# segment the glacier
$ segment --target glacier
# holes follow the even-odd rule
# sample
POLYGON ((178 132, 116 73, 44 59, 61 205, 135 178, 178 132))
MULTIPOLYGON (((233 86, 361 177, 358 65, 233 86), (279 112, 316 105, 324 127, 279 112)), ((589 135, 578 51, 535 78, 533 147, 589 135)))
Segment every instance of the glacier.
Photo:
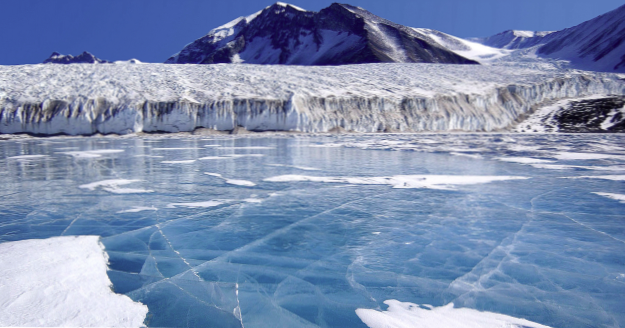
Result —
MULTIPOLYGON (((618 134, 423 133, 413 134, 308 134, 274 133, 206 136, 174 134, 77 137, 69 136, 38 138, 20 134, 0 141, 0 272, 0 289, 21 286, 27 275, 33 302, 45 301, 49 310, 62 303, 60 297, 46 297, 47 283, 94 273, 99 279, 78 279, 84 285, 98 288, 92 303, 113 307, 109 300, 123 300, 137 311, 132 324, 150 327, 378 327, 392 322, 401 327, 456 327, 459 319, 464 326, 555 327, 625 327, 625 231, 623 227, 625 163, 625 136, 618 134), (67 267, 53 264, 49 270, 44 259, 71 259, 67 267), (16 245, 25 245, 18 254, 5 251, 16 245), (105 287, 110 282, 115 295, 105 287)), ((28 325, 56 326, 52 319, 30 312, 28 325)), ((0 323, 17 326, 15 318, 7 306, 0 310, 0 323)), ((68 280, 56 290, 69 294, 80 290, 68 280)), ((104 306, 83 311, 85 317, 97 318, 104 306)), ((0 302, 19 294, 0 293, 0 302)), ((81 327, 100 322, 94 319, 80 322, 81 327)))
POLYGON ((27 133, 39 135, 67 134, 71 135, 124 134, 143 132, 189 132, 200 128, 219 131, 232 131, 240 128, 252 131, 326 132, 331 131, 372 132, 471 131, 493 131, 512 130, 517 124, 544 104, 567 98, 601 95, 625 95, 625 85, 622 75, 561 69, 554 63, 533 62, 525 63, 496 62, 488 65, 371 64, 324 67, 242 65, 91 64, 0 66, 0 133, 27 133))

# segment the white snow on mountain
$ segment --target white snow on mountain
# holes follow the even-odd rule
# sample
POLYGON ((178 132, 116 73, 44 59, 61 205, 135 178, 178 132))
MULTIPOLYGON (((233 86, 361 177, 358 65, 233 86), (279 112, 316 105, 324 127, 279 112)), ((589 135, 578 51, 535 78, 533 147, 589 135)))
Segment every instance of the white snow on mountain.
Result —
POLYGON ((538 49, 538 54, 549 58, 569 60, 574 67, 588 70, 625 72, 625 4, 617 9, 573 27, 551 34, 547 37, 548 42, 538 49))
POLYGON ((511 50, 531 47, 543 43, 544 38, 548 35, 555 32, 553 31, 533 31, 513 30, 509 30, 492 36, 483 38, 469 38, 468 40, 488 46, 496 48, 507 49, 511 50))
POLYGON ((486 63, 509 55, 513 52, 508 48, 500 47, 493 47, 469 40, 462 39, 445 33, 434 30, 422 28, 414 28, 415 31, 432 39, 441 46, 454 52, 463 57, 477 61, 481 63, 486 63))
POLYGON ((566 61, 569 67, 584 70, 608 72, 625 72, 625 5, 614 10, 573 27, 558 31, 549 31, 541 32, 510 30, 485 38, 471 38, 467 40, 497 48, 515 50, 516 60, 520 57, 531 58, 535 56, 553 60, 566 61))

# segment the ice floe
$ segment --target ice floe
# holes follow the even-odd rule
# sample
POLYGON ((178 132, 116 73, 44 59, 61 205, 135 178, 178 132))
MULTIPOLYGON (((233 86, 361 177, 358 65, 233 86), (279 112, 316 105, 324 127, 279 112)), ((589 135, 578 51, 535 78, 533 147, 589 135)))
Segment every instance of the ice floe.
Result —
POLYGON ((311 167, 301 166, 294 165, 278 164, 265 164, 268 166, 283 167, 287 167, 301 170, 310 171, 320 171, 320 169, 311 167))
POLYGON ((226 203, 230 201, 224 200, 212 200, 210 201, 199 202, 183 203, 171 203, 166 206, 168 208, 186 207, 189 208, 204 208, 215 207, 226 203))
POLYGON ((112 154, 124 152, 124 150, 116 149, 102 149, 100 150, 80 151, 76 151, 62 152, 62 154, 64 154, 72 156, 76 158, 95 158, 102 157, 102 155, 112 154))
POLYGON ((115 179, 106 180, 95 182, 88 184, 80 185, 79 188, 86 189, 93 191, 100 187, 104 190, 113 193, 123 194, 134 193, 149 193, 154 192, 153 190, 124 188, 120 188, 119 186, 126 185, 137 182, 139 182, 142 180, 115 179))
POLYGON ((252 182, 247 180, 233 179, 229 179, 224 177, 220 174, 216 173, 205 172, 204 174, 211 176, 216 177, 223 179, 225 183, 234 185, 250 187, 256 186, 256 184, 252 182))
POLYGON ((556 161, 540 159, 528 157, 498 157, 493 159, 501 161, 517 163, 522 164, 532 164, 551 163, 555 163, 556 161))
POLYGON ((625 195, 623 194, 606 193, 602 192, 594 192, 594 194, 595 194, 606 197, 611 199, 620 201, 621 203, 625 203, 625 195))
POLYGON ((592 153, 586 153, 564 152, 560 152, 552 157, 562 160, 585 160, 608 159, 625 159, 625 156, 614 155, 610 154, 592 153))
POLYGON ((0 311, 0 326, 32 326, 57 327, 61 326, 80 327, 141 327, 148 311, 147 305, 132 301, 128 296, 113 294, 107 271, 108 258, 97 236, 73 236, 0 243, 0 311))
POLYGON ((153 206, 152 207, 134 206, 133 208, 116 212, 117 213, 119 214, 124 213, 135 213, 145 211, 156 211, 159 209, 153 206))
POLYGON ((572 179, 599 179, 617 181, 625 181, 625 175, 600 175, 596 176, 587 176, 571 177, 567 177, 565 178, 572 179))
POLYGON ((48 157, 48 155, 22 155, 18 156, 14 156, 6 158, 8 159, 17 160, 27 160, 38 159, 42 159, 48 157))
POLYGON ((356 313, 361 320, 370 328, 475 328, 512 328, 516 327, 521 328, 547 328, 549 327, 534 322, 505 315, 489 312, 482 312, 477 310, 466 308, 455 308, 453 303, 439 307, 435 307, 428 305, 421 305, 393 300, 388 300, 383 302, 389 306, 386 311, 382 311, 371 309, 357 309, 356 313))
POLYGON ((229 154, 231 155, 214 156, 210 156, 199 158, 199 160, 218 160, 235 159, 247 157, 262 157, 265 155, 259 154, 229 154))

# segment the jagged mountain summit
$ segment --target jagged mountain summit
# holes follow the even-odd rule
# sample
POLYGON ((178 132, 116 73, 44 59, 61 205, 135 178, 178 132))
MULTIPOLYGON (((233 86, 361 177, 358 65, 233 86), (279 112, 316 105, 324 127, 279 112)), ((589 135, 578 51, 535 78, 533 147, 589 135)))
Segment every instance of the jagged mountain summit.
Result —
POLYGON ((554 31, 532 31, 512 30, 508 30, 501 33, 489 37, 481 38, 470 38, 469 41, 477 42, 490 47, 513 50, 514 49, 519 49, 528 48, 543 43, 545 37, 550 34, 554 33, 554 31))
POLYGON ((43 63, 46 64, 50 63, 55 64, 106 64, 110 63, 110 61, 98 58, 85 50, 83 53, 75 57, 71 55, 62 55, 57 52, 53 52, 48 59, 44 60, 43 63))
POLYGON ((100 59, 96 57, 92 54, 86 51, 83 52, 83 53, 77 56, 67 55, 62 55, 57 52, 53 52, 51 56, 42 63, 66 64, 83 63, 110 63, 109 61, 100 59))
POLYGON ((536 47, 535 52, 539 57, 569 61, 573 68, 596 71, 615 72, 625 72, 625 4, 617 9, 573 27, 554 32, 506 31, 487 38, 474 38, 469 40, 493 47, 504 49, 522 49, 536 47))
POLYGON ((416 29, 400 25, 379 17, 361 8, 345 4, 334 3, 318 12, 307 11, 295 6, 279 2, 252 15, 239 18, 211 31, 205 36, 188 45, 178 53, 169 58, 165 63, 186 64, 241 63, 260 64, 313 65, 334 65, 389 62, 408 63, 478 64, 477 61, 464 57, 442 45, 436 39, 425 33, 421 33, 416 29))

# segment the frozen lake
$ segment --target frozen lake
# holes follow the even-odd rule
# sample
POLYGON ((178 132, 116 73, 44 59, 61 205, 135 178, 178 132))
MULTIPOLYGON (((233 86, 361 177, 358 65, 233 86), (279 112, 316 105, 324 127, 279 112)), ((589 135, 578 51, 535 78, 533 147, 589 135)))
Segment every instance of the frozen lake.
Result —
POLYGON ((401 315, 388 307, 397 299, 416 326, 436 311, 446 305, 496 313, 553 327, 625 327, 625 135, 420 134, 416 135, 352 135, 330 136, 264 135, 201 138, 166 136, 114 138, 37 138, 0 141, 0 245, 21 240, 77 235, 99 235, 110 260, 108 274, 114 290, 148 306, 147 326, 230 327, 378 327, 370 314, 401 315))

